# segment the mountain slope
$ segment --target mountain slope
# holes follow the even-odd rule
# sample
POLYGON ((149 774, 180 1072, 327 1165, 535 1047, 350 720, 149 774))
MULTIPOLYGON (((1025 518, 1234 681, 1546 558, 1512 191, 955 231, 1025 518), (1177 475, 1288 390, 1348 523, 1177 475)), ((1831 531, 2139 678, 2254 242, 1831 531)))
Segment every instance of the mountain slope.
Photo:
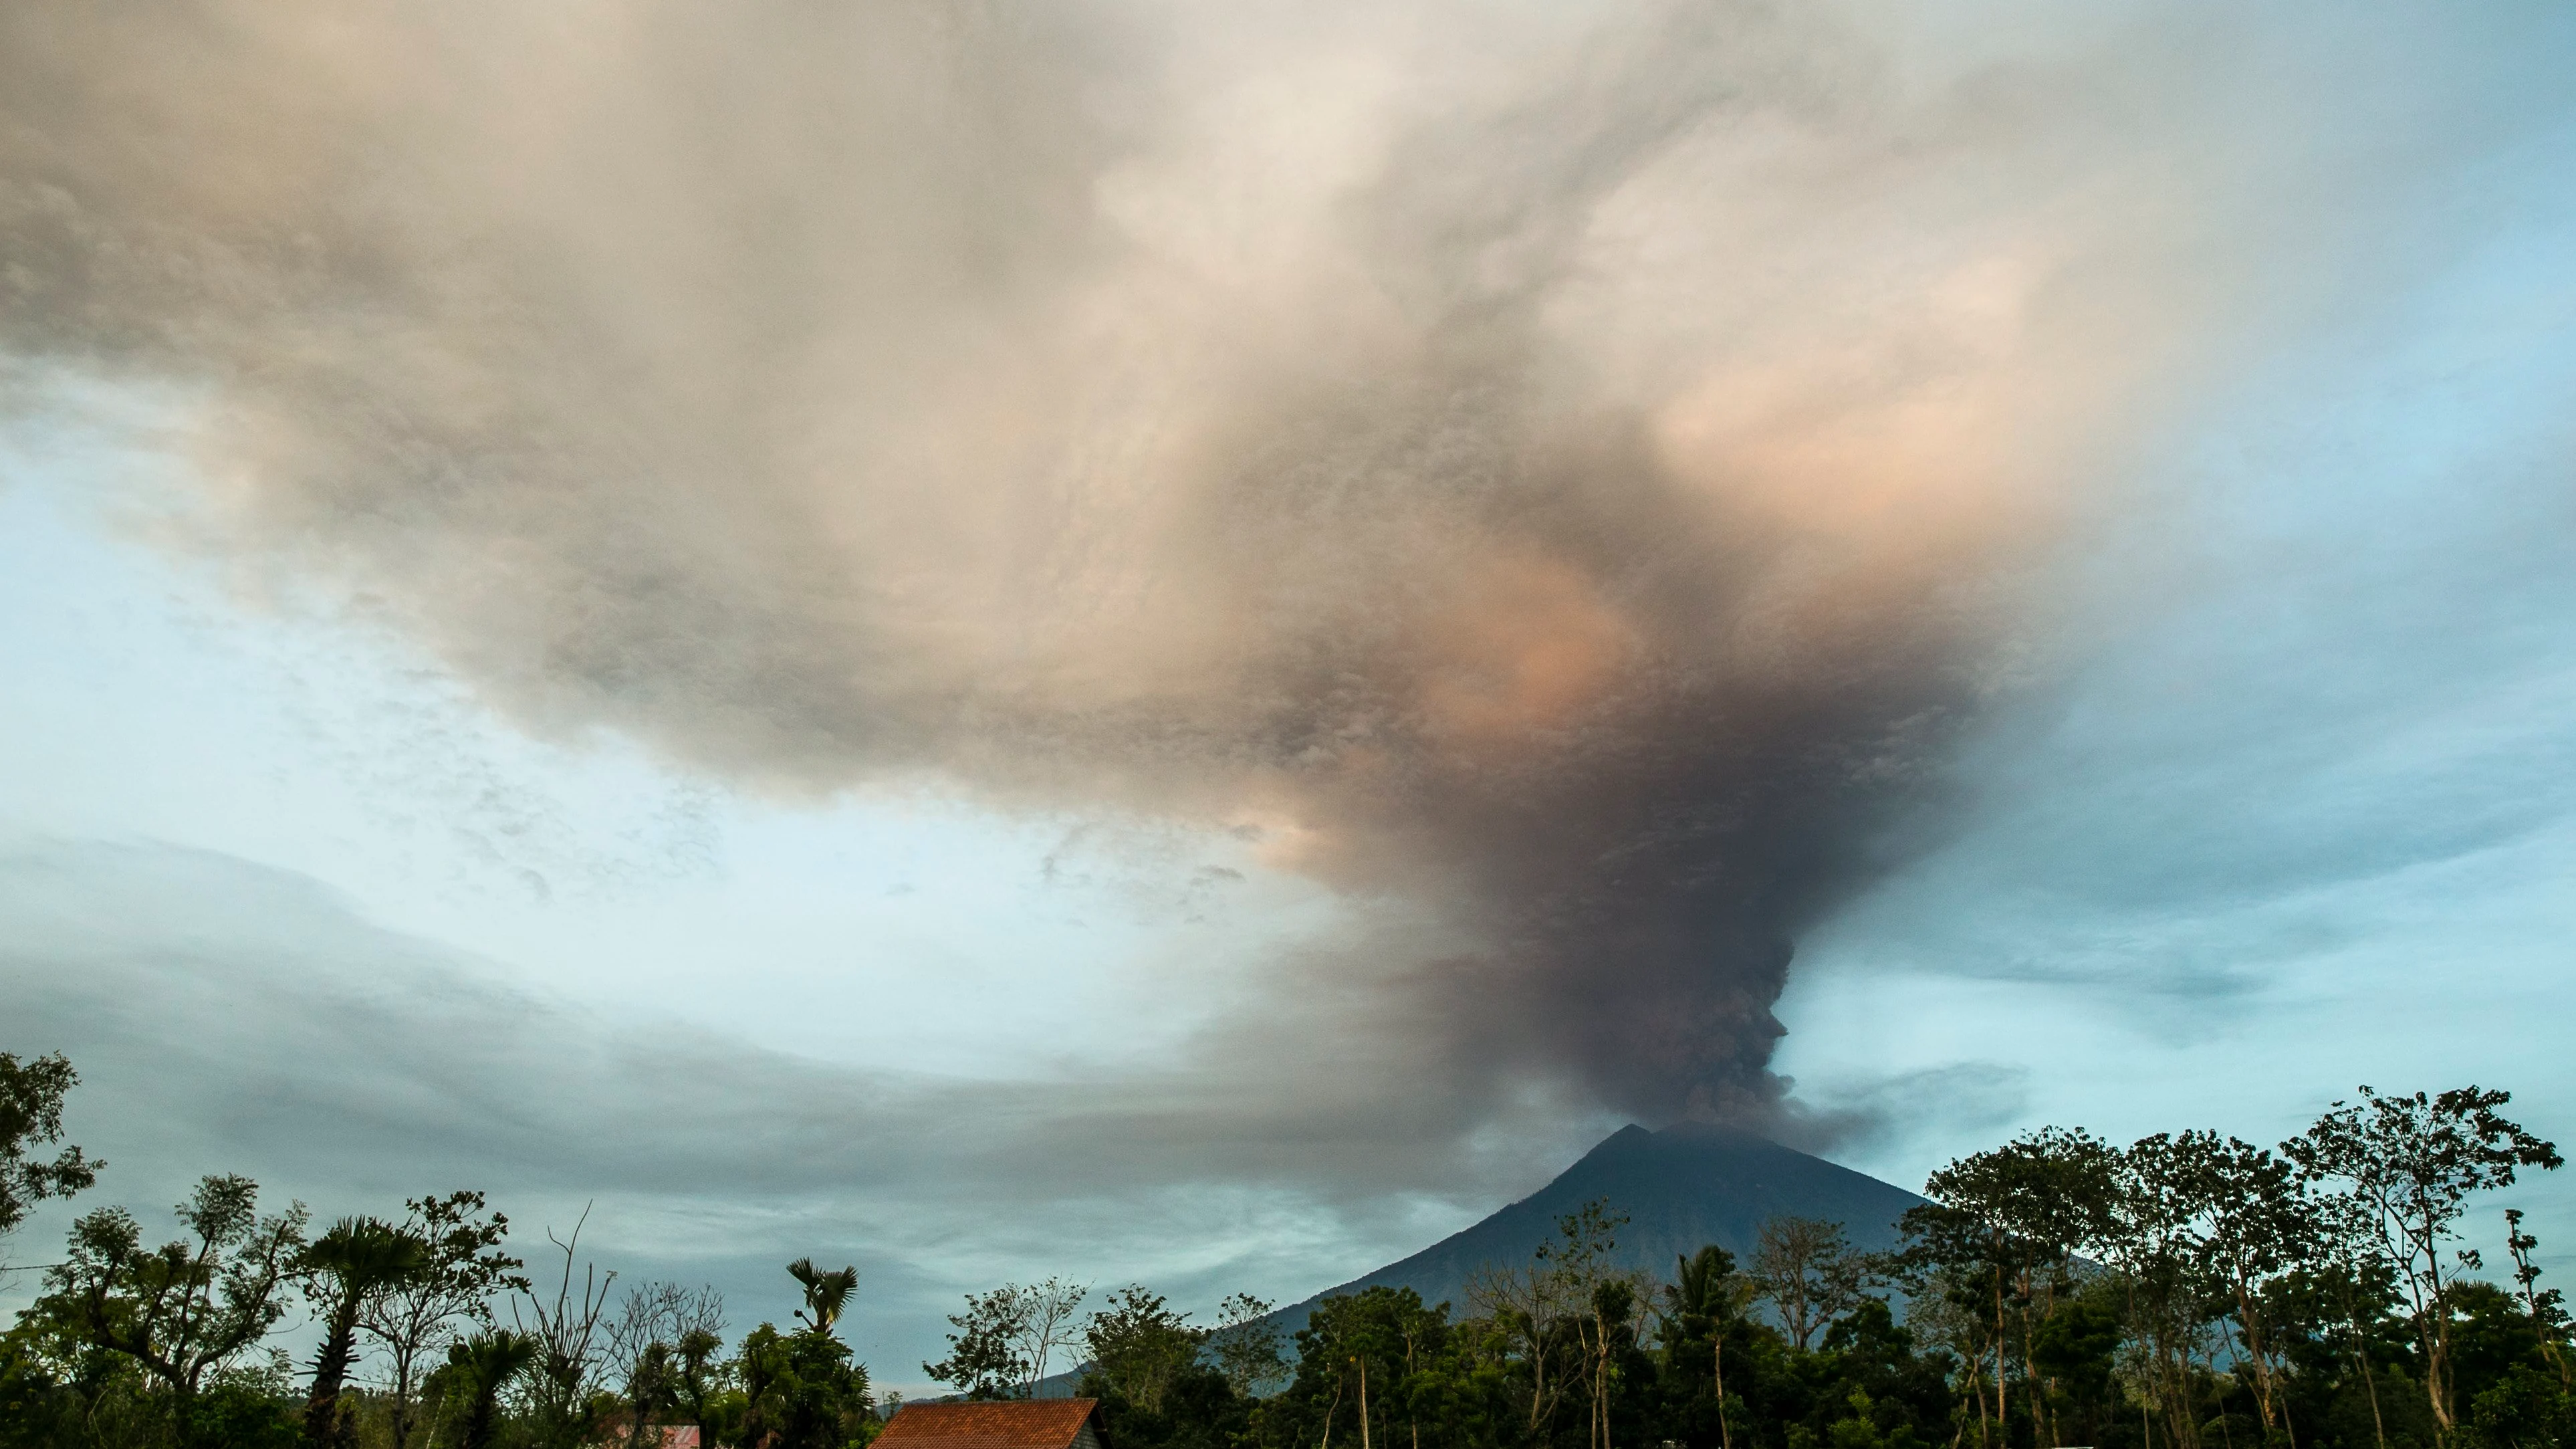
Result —
POLYGON ((1655 1132, 1631 1124, 1606 1139, 1542 1189, 1423 1251, 1279 1311, 1275 1319, 1290 1332, 1303 1325, 1316 1300, 1378 1284, 1413 1287, 1427 1303, 1449 1302, 1457 1314, 1465 1314, 1468 1276, 1482 1266, 1525 1264, 1536 1247, 1554 1235, 1556 1219, 1601 1198, 1631 1220, 1619 1235, 1619 1260, 1670 1277, 1678 1257, 1713 1242, 1748 1259, 1762 1221, 1778 1214, 1841 1221, 1855 1247, 1878 1250, 1896 1242, 1895 1219, 1923 1200, 1913 1193, 1744 1131, 1684 1122, 1655 1132))

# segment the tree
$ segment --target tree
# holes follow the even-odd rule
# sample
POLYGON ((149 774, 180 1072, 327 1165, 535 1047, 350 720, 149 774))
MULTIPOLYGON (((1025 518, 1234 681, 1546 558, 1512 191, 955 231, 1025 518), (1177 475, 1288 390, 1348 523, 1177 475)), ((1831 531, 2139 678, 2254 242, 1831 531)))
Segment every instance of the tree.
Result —
POLYGON ((463 1381, 466 1403, 459 1420, 459 1449, 491 1449, 497 1440, 499 1397, 510 1383, 536 1370, 547 1350, 543 1341, 536 1336, 505 1330, 485 1330, 450 1344, 447 1354, 449 1370, 463 1381))
POLYGON ((419 1415, 418 1393, 424 1365, 454 1339, 459 1324, 491 1325, 490 1298, 505 1290, 529 1291, 520 1260, 500 1247, 509 1219, 496 1212, 486 1217, 482 1193, 459 1190, 445 1197, 431 1196, 410 1200, 402 1230, 424 1244, 427 1260, 423 1270, 369 1299, 362 1307, 358 1326, 384 1348, 389 1363, 388 1416, 393 1449, 407 1449, 419 1415))
MULTIPOLYGON (((2108 1144, 2083 1132, 2049 1128, 2024 1134, 1997 1148, 1953 1161, 1928 1178, 1924 1194, 1937 1206, 1910 1210, 1905 1216, 1912 1275, 1945 1268, 1955 1288, 1975 1277, 1984 1277, 1992 1320, 1993 1424, 2006 1426, 2010 1408, 2007 1348, 2018 1339, 2023 1378, 2029 1380, 2031 1335, 2036 1323, 2053 1312, 2060 1289, 2071 1280, 2071 1265, 2081 1245, 2108 1239, 2115 1201, 2119 1156, 2108 1144)), ((1984 1398, 1980 1392, 1980 1434, 1986 1433, 1984 1398)))
MULTIPOLYGON (((1557 1220, 1558 1234, 1533 1253, 1533 1275, 1553 1281, 1548 1296, 1574 1334, 1578 1368, 1589 1391, 1590 1441, 1598 1449, 1606 1449, 1608 1433, 1608 1392, 1613 1354, 1622 1332, 1632 1336, 1637 1322, 1654 1296, 1646 1275, 1616 1266, 1617 1233, 1629 1220, 1602 1200, 1593 1200, 1557 1220)), ((1533 1359, 1534 1369, 1544 1360, 1544 1331, 1534 1327, 1531 1340, 1539 1357, 1533 1359)))
POLYGON ((1047 1375, 1051 1354, 1075 1341, 1074 1315, 1088 1292, 1087 1285, 1069 1284, 1055 1276, 1019 1290, 1024 1313, 1019 1330, 1019 1354, 1026 1363, 1028 1376, 1023 1397, 1032 1395, 1047 1375))
POLYGON ((35 1202, 68 1196, 91 1187, 103 1162, 86 1158, 78 1146, 66 1146, 49 1161, 28 1157, 28 1148, 50 1146, 63 1138, 63 1103, 79 1077, 66 1058, 58 1053, 22 1062, 16 1056, 0 1051, 0 1237, 22 1224, 35 1202))
POLYGON ((2538 1289, 2537 1281, 2543 1272, 2531 1259, 2539 1240, 2523 1228, 2524 1213, 2519 1209, 2507 1209, 2504 1214, 2508 1228, 2507 1247, 2515 1267, 2513 1276, 2526 1313, 2540 1339, 2544 1354, 2560 1379, 2562 1393, 2576 1391, 2576 1373, 2572 1373, 2566 1343, 2570 1326, 2560 1289, 2538 1289))
POLYGON ((1727 1412, 1724 1365, 1725 1330, 1740 1317, 1750 1298, 1753 1286, 1736 1269, 1734 1256, 1722 1247, 1710 1243, 1688 1258, 1678 1258, 1675 1280, 1664 1288, 1667 1348, 1677 1354, 1682 1345, 1706 1339, 1709 1351, 1712 1389, 1718 1419, 1721 1449, 1732 1449, 1732 1434, 1727 1412))
POLYGON ((787 1272, 797 1280, 804 1293, 805 1306, 796 1316, 816 1332, 830 1333, 856 1289, 859 1274, 853 1265, 827 1273, 816 1269, 810 1257, 788 1264, 787 1272))
POLYGON ((1284 1371, 1279 1328, 1269 1319, 1275 1305, 1247 1293, 1234 1293, 1220 1302, 1218 1324, 1209 1336, 1208 1344, 1219 1369, 1236 1395, 1255 1396, 1263 1386, 1277 1381, 1284 1371))
POLYGON ((706 1286, 695 1297, 675 1345, 674 1395, 690 1426, 697 1429, 702 1443, 706 1441, 710 1402, 722 1385, 715 1356, 721 1348, 724 1314, 722 1297, 715 1289, 706 1286))
POLYGON ((677 1403, 677 1372, 673 1359, 689 1295, 675 1283, 651 1282, 630 1288, 607 1332, 604 1362, 629 1407, 628 1443, 641 1447, 654 1414, 677 1403))
POLYGON ((1858 1306, 1877 1279, 1867 1257, 1850 1247, 1841 1223, 1781 1215, 1767 1219, 1758 1230, 1757 1245, 1748 1276, 1756 1295, 1773 1306, 1794 1348, 1807 1352, 1812 1337, 1828 1322, 1858 1306))
POLYGON ((2387 1449, 2387 1407, 2379 1399, 2379 1361, 2388 1356, 2388 1320, 2399 1299, 2395 1267, 2386 1260, 2370 1209, 2353 1192, 2310 1193, 2311 1235, 2299 1264, 2274 1283, 2272 1296, 2280 1301, 2268 1313, 2274 1324, 2304 1323, 2310 1330, 2311 1357, 2334 1361, 2347 1360, 2370 1416, 2373 1444, 2387 1449))
POLYGON ((1524 1429, 1533 1440, 1544 1436, 1567 1390, 1567 1373, 1581 1370, 1580 1345, 1566 1329, 1575 1316, 1589 1310, 1591 1284, 1587 1279, 1607 1258, 1612 1221, 1606 1202, 1597 1200, 1558 1220, 1558 1239, 1538 1248, 1527 1266, 1487 1265, 1470 1274, 1466 1287, 1471 1308, 1494 1324, 1527 1371, 1529 1382, 1524 1429))
POLYGON ((2220 1285, 2232 1308, 2240 1341, 2255 1372, 2258 1412, 2267 1436, 2281 1426, 2280 1344, 2269 1320, 2264 1284, 2294 1265, 2321 1236, 2314 1203, 2302 1189, 2294 1163, 2231 1136, 2222 1142, 2214 1132, 2195 1132, 2176 1138, 2185 1169, 2194 1175, 2203 1213, 2200 1246, 2203 1271, 2220 1285))
POLYGON ((190 1198, 173 1210, 191 1236, 150 1251, 142 1247, 138 1222, 121 1208, 100 1209, 74 1223, 65 1263, 48 1270, 48 1291, 30 1313, 59 1327, 80 1342, 130 1359, 168 1392, 170 1413, 184 1440, 193 1433, 193 1404, 209 1373, 253 1349, 284 1312, 279 1292, 293 1270, 308 1214, 299 1202, 277 1216, 258 1216, 256 1184, 244 1176, 204 1177, 190 1198))
POLYGON ((1621 1356, 1632 1351, 1657 1287, 1646 1274, 1632 1271, 1605 1273, 1594 1283, 1586 1314, 1577 1320, 1578 1334, 1584 1344, 1590 1376, 1591 1437, 1593 1449, 1611 1449, 1611 1402, 1621 1356))
POLYGON ((1029 1311, 1021 1287, 1007 1284, 986 1293, 965 1295, 965 1311, 948 1317, 950 1354, 938 1363, 924 1363, 923 1371, 935 1381, 949 1385, 973 1401, 1019 1397, 1030 1374, 1021 1350, 1029 1311))
POLYGON ((1091 1315, 1085 1336, 1093 1372, 1119 1397, 1150 1414, 1161 1415, 1166 1393, 1181 1375, 1196 1364, 1207 1334, 1187 1324, 1187 1315, 1170 1310, 1162 1296, 1132 1284, 1109 1296, 1107 1307, 1091 1315))
POLYGON ((1420 1405, 1438 1401, 1430 1386, 1450 1335, 1446 1305, 1425 1306, 1414 1289, 1376 1285, 1355 1294, 1330 1296, 1316 1305, 1305 1327, 1298 1332, 1299 1371, 1285 1397, 1295 1436, 1329 1449, 1338 1433, 1355 1433, 1358 1449, 1404 1449, 1392 1432, 1401 1421, 1404 1441, 1418 1446, 1421 1438, 1420 1405))
POLYGON ((2125 1334, 2118 1282, 2109 1275, 2102 1275, 2040 1323, 2034 1331, 2031 1358, 2035 1378, 2032 1391, 2053 1401, 2048 1420, 2055 1430, 2070 1408, 2083 1438, 2098 1445, 2118 1397, 2115 1371, 2125 1334))
POLYGON ((343 1218, 305 1250, 298 1264, 308 1295, 326 1331, 316 1354, 303 1425, 307 1442, 325 1449, 343 1449, 353 1442, 352 1428, 340 1412, 339 1399, 355 1356, 359 1320, 363 1309, 388 1291, 426 1272, 431 1259, 426 1244, 414 1235, 370 1217, 343 1218))
MULTIPOLYGON (((2511 1094, 2469 1086, 2440 1093, 2384 1096, 2364 1085, 2355 1103, 2335 1102, 2303 1136, 2283 1145, 2283 1153, 2312 1177, 2344 1182, 2367 1211, 2369 1223, 2407 1294, 2424 1362, 2426 1395, 2439 1428, 2446 1436, 2459 1422, 2450 1379, 2451 1322, 2442 1305, 2449 1277, 2443 1255, 2473 1194, 2513 1184, 2518 1168, 2556 1169, 2564 1161, 2555 1147, 2497 1113, 2511 1094)), ((2472 1249, 2458 1254, 2462 1270, 2480 1266, 2472 1249)))
POLYGON ((596 1422, 593 1401, 604 1343, 599 1329, 616 1273, 599 1274, 595 1264, 580 1264, 583 1283, 578 1291, 572 1287, 579 1238, 589 1211, 587 1207, 568 1238, 547 1237, 564 1256, 558 1289, 550 1300, 525 1287, 520 1301, 513 1304, 514 1325, 539 1345, 529 1380, 534 1434, 547 1449, 575 1449, 588 1441, 596 1422))
POLYGON ((2197 1446, 2203 1421, 2195 1399, 2197 1354, 2212 1315, 2206 1273, 2208 1250, 2201 1234, 2209 1209, 2203 1154, 2192 1136, 2159 1133, 2138 1140, 2119 1156, 2113 1223, 2101 1241, 2106 1256, 2123 1275, 2129 1331, 2141 1348, 2140 1369, 2144 1391, 2164 1412, 2169 1441, 2180 1449, 2197 1446))
POLYGON ((966 1294, 966 1312, 949 1316, 951 1354, 939 1364, 923 1364, 925 1373, 960 1390, 970 1399, 1027 1398, 1044 1378, 1052 1352, 1072 1342, 1076 1334, 1073 1317, 1088 1288, 1053 1277, 1032 1285, 1007 1284, 982 1295, 966 1294))
POLYGON ((806 1291, 807 1307, 797 1315, 804 1327, 785 1335, 766 1322, 746 1336, 739 1362, 746 1402, 740 1443, 772 1449, 839 1449, 857 1434, 873 1406, 868 1373, 832 1331, 857 1281, 854 1268, 817 1273, 809 1259, 801 1259, 788 1270, 806 1291))

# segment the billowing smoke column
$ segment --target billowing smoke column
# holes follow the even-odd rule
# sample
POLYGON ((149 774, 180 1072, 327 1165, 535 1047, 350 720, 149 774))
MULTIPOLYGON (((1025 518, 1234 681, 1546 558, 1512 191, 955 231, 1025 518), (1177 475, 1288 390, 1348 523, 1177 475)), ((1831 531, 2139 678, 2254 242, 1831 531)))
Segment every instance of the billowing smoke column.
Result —
POLYGON ((1273 860, 1436 924, 1403 961, 1369 960, 1367 1019, 1419 1041, 1422 1069, 1487 1085, 1548 1081, 1642 1114, 1760 1107, 1791 942, 1886 861, 1892 830, 1934 790, 1944 743, 1992 684, 2011 574, 2053 526, 2049 489, 2126 363, 2181 305, 2060 285, 2077 260, 2140 234, 2120 204, 1994 206, 1986 177, 2006 162, 2039 200, 2101 182, 2066 123, 2015 140, 1979 109, 1903 93, 1849 37, 1749 6, 1428 9, 824 6, 418 4, 349 11, 208 0, 118 7, 12 6, 0 20, 0 330, 25 401, 68 372, 150 383, 173 402, 205 492, 185 522, 225 556, 346 587, 535 729, 606 725, 758 788, 807 793, 926 777, 1009 804, 1130 812, 1258 834, 1273 860))

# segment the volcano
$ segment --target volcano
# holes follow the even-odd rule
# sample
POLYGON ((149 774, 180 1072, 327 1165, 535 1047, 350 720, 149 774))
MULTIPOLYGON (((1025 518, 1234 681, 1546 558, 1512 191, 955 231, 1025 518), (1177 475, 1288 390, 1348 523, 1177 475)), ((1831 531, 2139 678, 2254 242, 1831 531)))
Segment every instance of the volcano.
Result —
POLYGON ((1764 1220, 1782 1215, 1841 1222, 1854 1247, 1875 1251, 1895 1245, 1897 1218, 1924 1200, 1912 1192, 1739 1129, 1687 1121, 1654 1132, 1632 1124, 1608 1137, 1541 1189, 1436 1244, 1279 1311, 1274 1320, 1289 1332, 1303 1325, 1316 1301, 1378 1285, 1413 1288, 1426 1303, 1448 1302, 1457 1315, 1467 1311, 1465 1284, 1479 1267, 1527 1264, 1535 1248, 1555 1235, 1557 1219, 1598 1198, 1630 1220, 1618 1235, 1618 1261, 1669 1278, 1679 1258, 1713 1242, 1748 1260, 1764 1220))

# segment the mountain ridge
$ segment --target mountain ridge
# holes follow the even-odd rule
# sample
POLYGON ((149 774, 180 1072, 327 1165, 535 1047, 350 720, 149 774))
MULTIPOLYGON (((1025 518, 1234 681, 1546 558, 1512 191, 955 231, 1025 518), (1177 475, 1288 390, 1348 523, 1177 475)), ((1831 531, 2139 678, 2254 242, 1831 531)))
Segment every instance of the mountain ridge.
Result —
POLYGON ((1599 1199, 1629 1220, 1619 1231, 1616 1263, 1669 1276, 1676 1260, 1712 1242, 1748 1260, 1763 1220, 1785 1215, 1840 1221, 1854 1246, 1869 1251, 1895 1246, 1897 1217, 1925 1200, 1907 1190, 1738 1128, 1687 1120, 1653 1131, 1632 1122, 1605 1138, 1547 1184, 1470 1226, 1404 1258, 1275 1311, 1271 1321, 1293 1333, 1321 1300, 1379 1285, 1414 1288, 1427 1304, 1445 1301, 1463 1315, 1467 1277, 1482 1266, 1526 1263, 1537 1246, 1555 1235, 1557 1219, 1599 1199))

